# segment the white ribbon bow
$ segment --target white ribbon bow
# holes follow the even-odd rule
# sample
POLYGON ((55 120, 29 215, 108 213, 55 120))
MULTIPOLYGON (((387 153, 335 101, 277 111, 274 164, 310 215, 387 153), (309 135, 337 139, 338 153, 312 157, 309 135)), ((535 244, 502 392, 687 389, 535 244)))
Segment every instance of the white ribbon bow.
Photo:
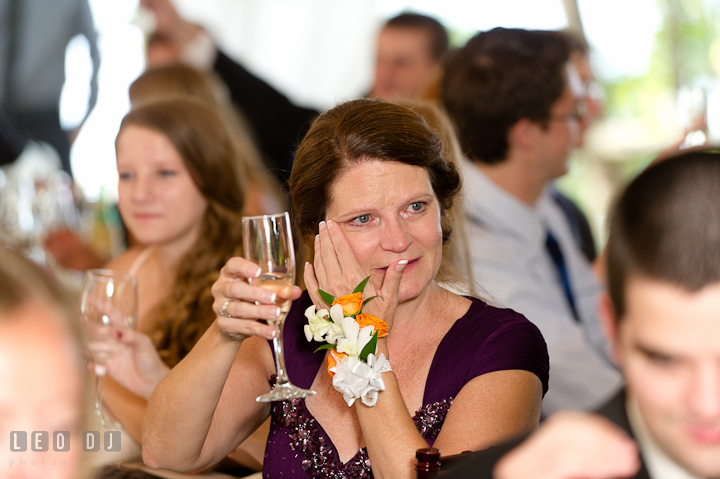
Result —
POLYGON ((338 364, 334 368, 333 387, 343 394, 344 399, 348 406, 352 406, 357 398, 361 398, 362 403, 371 408, 377 403, 379 392, 387 389, 381 374, 392 370, 389 363, 382 352, 377 358, 374 354, 368 355, 367 364, 362 362, 355 357, 347 356, 338 364))

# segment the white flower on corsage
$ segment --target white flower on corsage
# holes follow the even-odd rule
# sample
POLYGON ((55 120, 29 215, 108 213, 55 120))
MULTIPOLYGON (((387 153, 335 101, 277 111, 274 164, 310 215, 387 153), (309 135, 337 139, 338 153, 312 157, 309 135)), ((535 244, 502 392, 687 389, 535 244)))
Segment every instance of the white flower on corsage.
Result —
POLYGON ((367 326, 361 329, 354 317, 343 317, 341 322, 343 337, 337 338, 337 352, 347 354, 356 358, 369 342, 373 339, 374 326, 367 326))
POLYGON ((351 294, 337 298, 321 290, 317 290, 323 300, 331 306, 330 310, 323 309, 317 312, 314 304, 304 311, 309 323, 303 327, 308 341, 327 342, 315 351, 330 349, 328 360, 328 371, 333 377, 333 387, 341 393, 348 406, 352 406, 357 398, 361 398, 362 403, 368 406, 373 406, 377 403, 379 392, 386 388, 381 376, 383 372, 391 371, 389 363, 383 353, 376 357, 378 347, 377 342, 378 338, 388 336, 388 327, 385 322, 371 315, 362 313, 363 306, 374 298, 362 299, 362 292, 369 278, 360 283, 351 294))
POLYGON ((361 398, 362 403, 372 408, 377 402, 380 391, 384 391, 386 387, 381 373, 391 371, 390 365, 382 352, 378 357, 371 353, 367 359, 367 363, 360 361, 357 357, 347 356, 338 364, 334 368, 333 387, 343 394, 343 398, 348 406, 352 406, 357 398, 361 398))
POLYGON ((333 327, 333 321, 328 319, 329 313, 327 309, 322 309, 316 313, 316 309, 314 305, 306 308, 305 315, 309 322, 304 327, 305 335, 308 341, 324 341, 325 334, 333 327))

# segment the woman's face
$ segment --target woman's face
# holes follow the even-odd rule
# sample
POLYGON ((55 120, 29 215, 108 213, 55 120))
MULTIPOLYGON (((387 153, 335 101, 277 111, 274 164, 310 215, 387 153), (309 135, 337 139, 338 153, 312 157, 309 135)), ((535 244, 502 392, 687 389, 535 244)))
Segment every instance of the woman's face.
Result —
POLYGON ((352 166, 339 177, 331 189, 331 200, 326 212, 326 220, 334 220, 341 226, 360 265, 368 275, 377 274, 384 275, 388 266, 398 260, 405 259, 409 262, 404 272, 400 288, 400 302, 419 297, 437 274, 442 256, 442 236, 439 204, 425 169, 396 162, 380 161, 366 161, 352 166))
POLYGON ((170 142, 163 134, 147 128, 131 125, 122 129, 117 140, 117 163, 119 178, 119 210, 126 225, 138 241, 143 244, 179 244, 184 249, 189 249, 198 237, 207 206, 207 202, 198 189, 178 153, 170 142))

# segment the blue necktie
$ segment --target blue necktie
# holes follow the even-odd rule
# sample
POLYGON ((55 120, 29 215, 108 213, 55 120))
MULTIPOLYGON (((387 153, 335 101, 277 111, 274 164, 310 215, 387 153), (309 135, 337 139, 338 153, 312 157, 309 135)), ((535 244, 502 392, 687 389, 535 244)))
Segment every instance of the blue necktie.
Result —
POLYGON ((562 252, 557 241, 550 231, 548 231, 546 242, 546 248, 558 272, 564 292, 575 320, 579 322, 580 320, 575 304, 567 268, 562 252))

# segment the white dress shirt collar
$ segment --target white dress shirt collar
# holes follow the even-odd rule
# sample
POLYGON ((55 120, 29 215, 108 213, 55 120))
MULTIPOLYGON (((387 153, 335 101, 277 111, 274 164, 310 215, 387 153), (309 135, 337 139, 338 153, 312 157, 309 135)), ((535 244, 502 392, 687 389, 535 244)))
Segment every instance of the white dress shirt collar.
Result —
POLYGON ((531 247, 539 249, 544 248, 547 234, 547 229, 541 220, 547 202, 552 201, 548 193, 549 185, 543 193, 534 207, 530 207, 503 189, 494 182, 475 164, 466 158, 462 158, 461 167, 464 183, 465 210, 470 221, 476 222, 509 234, 531 247))
POLYGON ((653 438, 632 395, 628 393, 626 401, 626 410, 629 422, 636 439, 647 470, 650 477, 654 479, 703 479, 690 473, 684 469, 665 454, 653 438))

